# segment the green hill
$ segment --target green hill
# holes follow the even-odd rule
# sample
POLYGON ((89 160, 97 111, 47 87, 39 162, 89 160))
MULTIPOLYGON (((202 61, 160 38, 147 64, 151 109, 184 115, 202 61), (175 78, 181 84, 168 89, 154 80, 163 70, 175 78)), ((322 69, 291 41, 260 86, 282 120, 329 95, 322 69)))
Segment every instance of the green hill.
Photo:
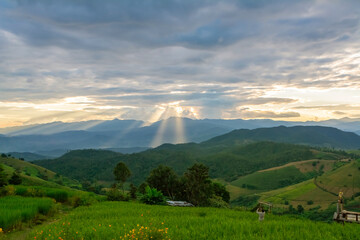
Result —
POLYGON ((329 154, 336 159, 341 159, 345 157, 340 153, 328 153, 315 150, 308 146, 269 142, 257 142, 244 145, 235 145, 231 144, 227 146, 215 147, 210 145, 193 143, 173 145, 171 144, 165 144, 157 148, 148 150, 140 153, 128 154, 123 154, 100 150, 80 150, 72 151, 57 159, 36 161, 36 164, 47 168, 73 179, 82 180, 95 180, 103 182, 109 182, 113 181, 113 169, 118 162, 122 161, 126 163, 133 174, 129 181, 134 183, 139 184, 145 180, 151 170, 162 164, 172 167, 178 174, 182 174, 186 169, 195 163, 200 162, 206 164, 210 169, 210 177, 222 179, 226 181, 233 181, 242 176, 273 167, 281 166, 288 163, 305 160, 314 159, 319 155, 325 156, 329 154))
POLYGON ((9 180, 11 176, 15 172, 19 173, 22 180, 22 185, 33 186, 56 187, 61 187, 65 186, 72 187, 80 187, 81 185, 76 181, 70 179, 66 177, 60 175, 50 170, 40 166, 21 160, 12 157, 8 157, 0 156, 0 162, 3 166, 9 180))
POLYGON ((355 160, 348 163, 346 162, 336 162, 333 169, 314 179, 290 186, 266 192, 259 193, 260 200, 274 203, 278 206, 285 207, 286 201, 295 206, 299 204, 303 205, 306 208, 310 208, 318 205, 323 208, 327 208, 331 204, 336 202, 338 198, 337 196, 340 191, 344 192, 344 197, 349 199, 353 196, 359 195, 360 191, 360 162, 355 160), (310 202, 314 202, 310 205, 308 203, 310 202))
POLYGON ((234 144, 240 144, 257 141, 267 141, 282 142, 296 144, 300 144, 324 147, 344 149, 360 149, 360 136, 351 132, 345 132, 335 128, 316 126, 301 126, 289 127, 279 126, 281 127, 265 128, 260 128, 252 130, 245 129, 235 130, 229 133, 210 139, 202 144, 216 146, 234 144))

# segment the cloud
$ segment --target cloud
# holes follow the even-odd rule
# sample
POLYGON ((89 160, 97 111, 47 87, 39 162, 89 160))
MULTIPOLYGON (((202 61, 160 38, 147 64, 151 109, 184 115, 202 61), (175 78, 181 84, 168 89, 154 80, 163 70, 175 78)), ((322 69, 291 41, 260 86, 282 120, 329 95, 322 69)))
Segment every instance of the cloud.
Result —
POLYGON ((242 108, 237 111, 237 115, 241 118, 249 119, 252 118, 270 118, 276 119, 280 118, 284 119, 289 118, 293 118, 300 117, 300 114, 297 112, 281 112, 265 111, 255 110, 251 110, 247 108, 242 108))
MULTIPOLYGON (((314 0, 296 1, 273 0, 269 1, 232 0, 218 1, 203 0, 168 1, 150 0, 146 1, 128 0, 121 1, 73 0, 54 1, 28 0, 11 1, 5 0, 0 3, 0 101, 40 104, 59 101, 66 98, 84 96, 95 100, 91 107, 110 107, 122 109, 120 113, 97 110, 96 118, 115 116, 132 117, 148 117, 157 105, 178 101, 184 106, 198 107, 200 118, 238 117, 236 106, 256 105, 258 112, 245 114, 263 116, 274 118, 287 117, 295 118, 297 111, 302 113, 296 116, 301 119, 306 111, 306 118, 317 116, 319 110, 333 111, 331 116, 337 116, 336 111, 352 114, 348 105, 360 105, 359 95, 360 33, 360 2, 356 0, 327 2, 314 0), (352 91, 351 98, 342 98, 336 109, 315 108, 310 106, 333 105, 332 96, 320 101, 314 89, 340 89, 352 91), (287 89, 294 88, 305 91, 294 96, 279 92, 270 95, 279 85, 287 89), (136 107, 124 110, 123 106, 136 107), (268 112, 263 110, 272 105, 268 112)), ((43 113, 34 113, 40 116, 31 118, 38 120, 43 113)), ((21 114, 14 114, 12 119, 19 118, 21 114)))

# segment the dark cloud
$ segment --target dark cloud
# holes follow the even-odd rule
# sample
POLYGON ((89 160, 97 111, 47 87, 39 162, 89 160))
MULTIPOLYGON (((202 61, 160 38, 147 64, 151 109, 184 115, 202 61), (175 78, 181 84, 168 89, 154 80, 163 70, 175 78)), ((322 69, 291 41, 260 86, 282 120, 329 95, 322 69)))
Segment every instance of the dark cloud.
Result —
MULTIPOLYGON (((72 0, 54 1, 32 0, 0 1, 0 101, 44 102, 79 96, 88 96, 103 105, 112 106, 130 105, 139 107, 179 101, 186 106, 201 107, 202 117, 222 117, 224 112, 230 113, 234 107, 247 104, 260 105, 268 103, 277 104, 301 104, 300 100, 287 96, 267 96, 266 92, 277 86, 302 89, 307 88, 359 88, 359 56, 355 54, 360 51, 360 0, 334 1, 236 0, 215 1, 209 0, 194 1, 130 0, 117 1, 113 0, 72 0)), ((266 116, 273 118, 300 116, 296 113, 281 110, 285 113, 263 112, 245 113, 266 116)), ((316 102, 307 104, 303 110, 316 109, 316 102)), ((346 106, 340 106, 332 111, 345 111, 346 106)), ((123 116, 132 116, 130 108, 123 116)), ((142 110, 133 116, 142 115, 142 110)))

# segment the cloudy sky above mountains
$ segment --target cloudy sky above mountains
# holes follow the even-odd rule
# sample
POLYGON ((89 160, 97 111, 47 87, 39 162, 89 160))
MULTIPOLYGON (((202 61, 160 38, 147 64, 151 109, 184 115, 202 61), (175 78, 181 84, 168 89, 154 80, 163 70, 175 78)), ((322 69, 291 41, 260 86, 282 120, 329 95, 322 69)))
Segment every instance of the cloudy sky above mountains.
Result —
POLYGON ((360 118, 360 0, 340 0, 265 0, 201 1, 125 0, 119 1, 101 0, 1 0, 0 5, 0 127, 56 121, 80 121, 92 119, 137 119, 152 121, 171 116, 180 116, 196 118, 268 118, 292 121, 319 120, 345 117, 360 118))

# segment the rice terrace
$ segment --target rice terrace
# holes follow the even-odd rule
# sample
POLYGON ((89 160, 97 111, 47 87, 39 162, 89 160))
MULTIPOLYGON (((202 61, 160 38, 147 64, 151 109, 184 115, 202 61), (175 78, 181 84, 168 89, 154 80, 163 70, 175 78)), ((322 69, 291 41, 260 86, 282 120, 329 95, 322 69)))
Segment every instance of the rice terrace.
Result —
POLYGON ((202 240, 353 240, 360 238, 360 0, 334 1, 310 0, 291 1, 281 0, 120 0, 0 0, 0 240, 185 240, 189 239, 202 240))

